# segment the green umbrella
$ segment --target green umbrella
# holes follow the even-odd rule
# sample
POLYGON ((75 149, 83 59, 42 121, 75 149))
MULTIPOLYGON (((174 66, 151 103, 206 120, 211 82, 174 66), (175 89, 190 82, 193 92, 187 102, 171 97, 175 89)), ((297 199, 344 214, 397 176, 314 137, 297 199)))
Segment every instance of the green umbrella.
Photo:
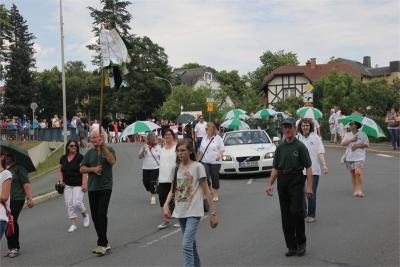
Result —
POLYGON ((275 110, 271 109, 261 109, 263 110, 259 110, 255 115, 255 118, 262 119, 270 117, 268 116, 273 116, 277 114, 277 112, 275 110))
POLYGON ((0 149, 5 149, 10 153, 14 155, 16 163, 26 168, 27 171, 30 172, 36 171, 36 169, 28 153, 25 149, 19 147, 13 143, 8 141, 4 141, 0 140, 0 149))
POLYGON ((184 113, 185 114, 180 114, 176 119, 176 121, 178 124, 187 123, 193 122, 196 118, 194 118, 196 117, 190 114, 184 113))
POLYGON ((222 120, 223 121, 230 119, 237 119, 242 118, 247 119, 246 111, 245 111, 241 109, 232 109, 223 115, 222 120))
POLYGON ((373 120, 367 117, 361 115, 355 114, 353 114, 340 119, 339 120, 342 124, 346 125, 352 121, 360 123, 362 126, 360 130, 370 136, 376 138, 385 137, 385 135, 383 131, 379 125, 373 120))
POLYGON ((136 121, 136 122, 126 127, 122 134, 122 137, 125 137, 131 135, 137 134, 143 132, 150 132, 156 129, 162 128, 160 126, 150 121, 136 121))
POLYGON ((316 120, 322 118, 322 112, 319 110, 315 108, 311 107, 303 107, 299 109, 295 112, 302 118, 310 118, 316 120))
POLYGON ((246 129, 250 129, 249 125, 245 122, 241 120, 237 119, 231 119, 224 121, 220 126, 228 129, 237 130, 246 129))

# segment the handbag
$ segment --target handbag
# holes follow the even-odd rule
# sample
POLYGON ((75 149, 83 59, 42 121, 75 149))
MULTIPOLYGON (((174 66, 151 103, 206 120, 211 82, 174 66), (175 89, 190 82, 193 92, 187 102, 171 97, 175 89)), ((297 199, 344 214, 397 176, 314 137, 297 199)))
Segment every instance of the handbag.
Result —
POLYGON ((61 183, 57 182, 55 185, 55 189, 59 194, 63 194, 64 193, 65 185, 61 183))
POLYGON ((15 231, 14 226, 14 219, 13 215, 12 215, 10 210, 5 203, 2 202, 3 205, 6 211, 6 214, 8 218, 8 221, 6 233, 5 233, 7 237, 13 236, 15 231))

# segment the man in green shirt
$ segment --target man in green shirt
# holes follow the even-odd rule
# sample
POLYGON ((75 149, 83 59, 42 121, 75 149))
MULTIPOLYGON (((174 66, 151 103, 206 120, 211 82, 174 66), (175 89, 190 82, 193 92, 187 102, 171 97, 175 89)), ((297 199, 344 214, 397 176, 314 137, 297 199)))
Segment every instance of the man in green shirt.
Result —
POLYGON ((304 256, 306 249, 305 222, 304 223, 305 212, 303 204, 304 192, 304 177, 302 171, 306 167, 307 181, 306 194, 309 198, 313 195, 312 184, 312 175, 311 160, 306 146, 296 138, 296 134, 295 121, 292 119, 288 119, 282 122, 285 140, 277 147, 273 163, 273 167, 266 191, 270 197, 273 193, 273 182, 278 178, 277 186, 280 205, 283 231, 287 248, 286 256, 295 256, 293 255, 304 256))
POLYGON ((91 251, 101 256, 104 255, 111 248, 107 239, 107 215, 112 189, 113 182, 112 167, 116 162, 115 151, 104 143, 105 139, 103 133, 95 130, 91 134, 91 138, 94 148, 92 148, 86 153, 82 162, 80 171, 84 174, 88 173, 88 195, 92 218, 98 238, 97 243, 97 247, 91 251))

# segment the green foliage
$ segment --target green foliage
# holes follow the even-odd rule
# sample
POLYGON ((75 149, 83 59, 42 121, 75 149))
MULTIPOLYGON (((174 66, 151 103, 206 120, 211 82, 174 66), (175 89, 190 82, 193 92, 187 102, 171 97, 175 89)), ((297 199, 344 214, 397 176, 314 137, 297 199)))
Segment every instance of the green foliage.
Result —
POLYGON ((4 4, 0 4, 0 80, 3 80, 4 76, 4 68, 2 64, 5 60, 5 54, 6 56, 4 44, 5 34, 10 26, 10 18, 9 11, 6 9, 4 4))
POLYGON ((197 63, 187 63, 183 65, 181 65, 183 66, 178 69, 193 69, 197 68, 206 67, 197 63))
POLYGON ((277 52, 272 52, 267 49, 260 58, 262 65, 255 70, 255 71, 248 74, 251 84, 252 88, 256 90, 260 90, 261 88, 264 77, 277 68, 284 65, 289 64, 298 65, 299 63, 297 59, 297 55, 291 51, 286 53, 283 49, 277 52))
POLYGON ((16 6, 17 5, 12 5, 10 12, 10 23, 9 27, 6 27, 5 36, 5 40, 9 42, 9 47, 4 55, 4 59, 7 64, 6 66, 5 87, 5 104, 4 109, 5 113, 20 116, 30 111, 29 104, 33 101, 37 100, 37 93, 32 74, 32 70, 35 66, 33 43, 34 35, 28 32, 28 27, 25 19, 20 14, 16 6))
POLYGON ((181 104, 183 107, 183 111, 201 111, 205 114, 207 114, 206 98, 211 96, 211 90, 207 88, 203 87, 194 90, 190 87, 183 85, 178 86, 174 86, 170 95, 169 95, 164 103, 158 110, 155 114, 158 118, 169 119, 175 119, 180 114, 181 108, 181 104))
POLYGON ((274 105, 274 109, 277 111, 285 111, 290 112, 294 117, 298 116, 296 114, 297 109, 298 109, 304 105, 302 97, 297 97, 294 96, 290 97, 285 100, 281 100, 277 101, 274 105))

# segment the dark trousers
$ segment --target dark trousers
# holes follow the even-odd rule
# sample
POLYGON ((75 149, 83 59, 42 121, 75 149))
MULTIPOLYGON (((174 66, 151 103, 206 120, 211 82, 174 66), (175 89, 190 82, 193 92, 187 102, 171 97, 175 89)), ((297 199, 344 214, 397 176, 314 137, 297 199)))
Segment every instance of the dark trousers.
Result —
POLYGON ((143 177, 142 181, 144 186, 146 190, 147 191, 153 194, 155 194, 159 175, 159 169, 143 169, 143 177))
POLYGON ((304 215, 305 213, 303 205, 304 193, 304 178, 302 173, 294 175, 278 175, 277 187, 279 196, 280 207, 281 211, 282 225, 286 245, 288 249, 296 249, 298 245, 300 245, 306 242, 304 215))
POLYGON ((195 148, 196 154, 200 146, 202 141, 202 137, 197 137, 195 141, 195 148))
POLYGON ((88 194, 90 207, 92 218, 98 238, 97 243, 98 246, 108 246, 107 233, 108 216, 107 218, 108 208, 109 204, 112 190, 100 190, 98 191, 89 191, 88 194))
POLYGON ((212 188, 217 190, 220 188, 219 177, 219 173, 221 166, 221 164, 214 164, 206 163, 202 163, 205 169, 207 177, 209 187, 213 186, 212 187, 212 188))
POLYGON ((21 211, 25 203, 25 200, 11 200, 10 203, 11 214, 13 215, 14 219, 14 233, 11 237, 6 236, 8 245, 8 249, 20 249, 19 238, 19 228, 18 219, 21 211))

